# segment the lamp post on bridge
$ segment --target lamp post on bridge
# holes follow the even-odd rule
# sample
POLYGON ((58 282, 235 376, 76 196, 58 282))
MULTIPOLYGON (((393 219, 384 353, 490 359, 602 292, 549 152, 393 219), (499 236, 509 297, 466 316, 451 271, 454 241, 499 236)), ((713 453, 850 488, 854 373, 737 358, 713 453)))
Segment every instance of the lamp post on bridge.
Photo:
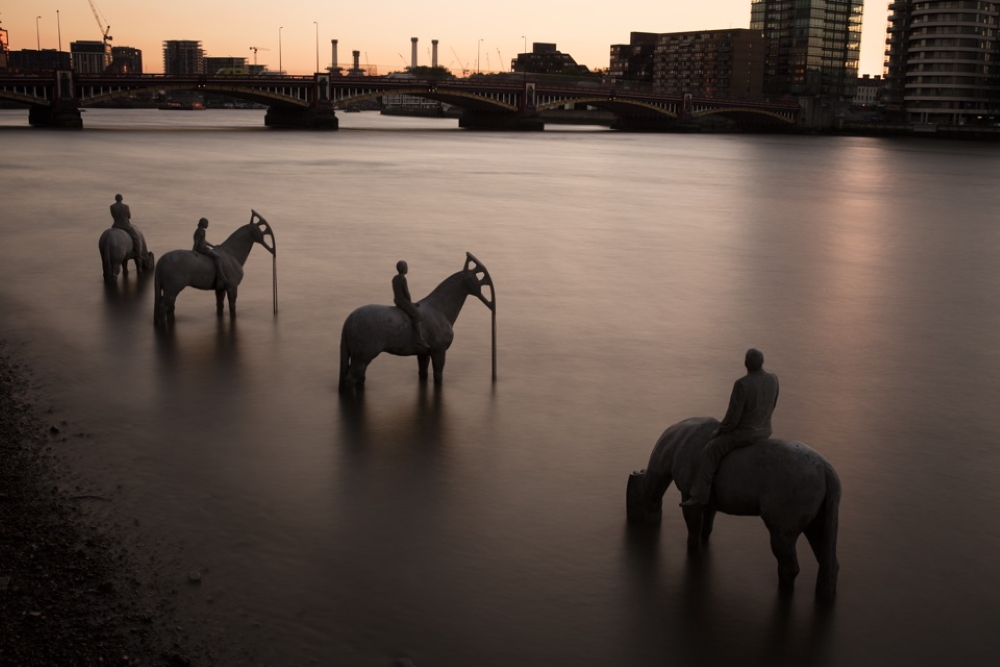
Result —
POLYGON ((39 21, 42 17, 37 15, 36 20, 36 46, 38 51, 41 52, 40 45, 40 36, 39 21))
POLYGON ((319 50, 318 27, 318 22, 314 21, 316 28, 316 67, 315 72, 319 73, 319 50))
POLYGON ((279 27, 279 73, 284 74, 282 63, 282 33, 283 27, 279 27))

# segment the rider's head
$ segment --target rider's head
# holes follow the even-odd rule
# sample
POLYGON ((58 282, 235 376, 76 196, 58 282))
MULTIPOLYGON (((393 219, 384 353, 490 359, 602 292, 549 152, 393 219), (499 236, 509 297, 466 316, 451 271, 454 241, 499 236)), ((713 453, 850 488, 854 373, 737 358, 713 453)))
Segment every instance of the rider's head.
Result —
POLYGON ((122 202, 123 198, 124 197, 120 194, 116 194, 115 197, 116 202, 122 202))
POLYGON ((206 228, 209 226, 209 222, 207 218, 201 218, 198 223, 198 227, 202 228, 206 228))
POLYGON ((401 274, 405 274, 408 272, 408 268, 407 263, 403 260, 398 261, 396 266, 397 272, 401 274))
POLYGON ((750 348, 746 353, 745 360, 745 365, 748 371, 754 371, 762 369, 764 358, 762 352, 754 348, 750 348))

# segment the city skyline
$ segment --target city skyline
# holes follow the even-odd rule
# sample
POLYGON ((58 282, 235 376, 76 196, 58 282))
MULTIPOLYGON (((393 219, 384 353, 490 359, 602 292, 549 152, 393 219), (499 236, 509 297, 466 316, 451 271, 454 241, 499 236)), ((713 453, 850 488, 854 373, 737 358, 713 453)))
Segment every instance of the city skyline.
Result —
MULTIPOLYGON (((113 45, 142 49, 145 72, 162 72, 162 43, 167 40, 201 40, 206 56, 246 57, 249 64, 255 60, 273 70, 283 69, 290 74, 312 74, 318 61, 321 71, 331 64, 331 39, 338 39, 338 62, 349 63, 353 49, 360 51, 361 63, 376 66, 380 75, 410 66, 410 38, 419 37, 418 65, 430 65, 431 39, 439 40, 439 64, 459 75, 464 71, 507 71, 513 58, 536 42, 556 43, 559 49, 594 70, 609 65, 610 44, 628 43, 631 31, 662 32, 749 27, 751 0, 713 0, 694 6, 685 2, 654 3, 644 0, 612 16, 582 13, 571 16, 554 3, 540 7, 525 0, 511 0, 500 10, 484 10, 472 13, 454 0, 437 0, 423 4, 385 0, 374 13, 359 6, 337 7, 315 0, 277 9, 261 0, 244 0, 235 14, 231 4, 177 0, 168 6, 141 5, 123 0, 94 0, 104 28, 109 24, 113 45)), ((102 32, 87 0, 41 0, 26 6, 0 7, 0 25, 8 30, 11 50, 60 48, 68 52, 70 41, 101 40, 102 32)), ((860 74, 881 74, 889 0, 866 2, 863 24, 860 74)))

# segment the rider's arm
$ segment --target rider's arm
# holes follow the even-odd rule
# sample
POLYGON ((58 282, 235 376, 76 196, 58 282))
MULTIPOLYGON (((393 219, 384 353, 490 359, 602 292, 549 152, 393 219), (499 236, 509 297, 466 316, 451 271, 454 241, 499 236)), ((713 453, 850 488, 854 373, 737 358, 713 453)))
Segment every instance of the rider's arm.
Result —
POLYGON ((742 415, 745 399, 745 389, 739 380, 734 384, 727 412, 718 430, 722 433, 730 432, 736 429, 740 422, 742 415))

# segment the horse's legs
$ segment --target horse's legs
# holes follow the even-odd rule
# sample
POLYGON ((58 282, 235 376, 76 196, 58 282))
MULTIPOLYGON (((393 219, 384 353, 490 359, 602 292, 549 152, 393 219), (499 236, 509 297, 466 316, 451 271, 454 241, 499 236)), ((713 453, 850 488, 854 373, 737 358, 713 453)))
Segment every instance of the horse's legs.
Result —
POLYGON ((420 380, 426 381, 428 374, 428 368, 431 358, 429 354, 418 354, 418 372, 420 380))
POLYGON ((839 566, 836 558, 835 549, 831 549, 826 541, 828 538, 826 528, 823 521, 815 520, 804 531, 819 566, 816 585, 816 596, 824 600, 830 600, 835 596, 839 566))
POLYGON ((165 321, 170 325, 173 325, 175 320, 175 303, 177 295, 166 292, 164 292, 161 301, 161 308, 162 316, 165 317, 165 321))
POLYGON ((441 384, 443 377, 443 370, 446 358, 446 350, 438 350, 431 353, 431 360, 433 364, 433 379, 436 384, 441 384))
POLYGON ((224 300, 227 292, 223 289, 216 289, 215 292, 217 304, 217 316, 221 317, 223 315, 224 305, 224 300))
POLYGON ((713 529, 715 516, 716 516, 716 509, 712 508, 704 508, 702 516, 702 524, 700 537, 702 544, 706 544, 708 541, 713 529))
POLYGON ((352 355, 350 358, 347 374, 347 383, 350 390, 357 391, 363 389, 365 381, 367 367, 371 361, 370 359, 361 359, 352 355))
POLYGON ((704 515, 707 510, 702 506, 682 507, 684 519, 688 530, 687 545, 689 553, 696 553, 701 550, 703 525, 704 515))
POLYGON ((783 594, 790 594, 794 588, 794 582, 799 572, 799 568, 795 546, 799 533, 791 533, 768 524, 771 537, 771 545, 772 551, 778 562, 779 591, 783 594))
MULTIPOLYGON (((228 295, 230 319, 235 319, 236 315, 236 307, 237 291, 235 286, 228 289, 228 295)), ((220 308, 220 316, 221 314, 221 306, 220 308)))

